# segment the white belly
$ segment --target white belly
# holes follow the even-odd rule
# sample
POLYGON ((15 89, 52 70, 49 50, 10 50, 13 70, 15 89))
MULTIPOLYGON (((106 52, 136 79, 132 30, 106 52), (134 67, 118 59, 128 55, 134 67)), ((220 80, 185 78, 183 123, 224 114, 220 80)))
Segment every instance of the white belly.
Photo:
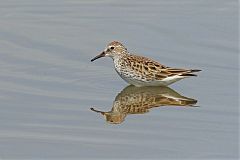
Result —
POLYGON ((117 72, 122 79, 124 80, 128 83, 133 85, 137 87, 148 86, 167 86, 171 84, 184 78, 186 77, 175 76, 171 77, 168 77, 162 80, 158 80, 152 81, 141 80, 140 78, 128 76, 129 75, 120 74, 117 70, 117 72))

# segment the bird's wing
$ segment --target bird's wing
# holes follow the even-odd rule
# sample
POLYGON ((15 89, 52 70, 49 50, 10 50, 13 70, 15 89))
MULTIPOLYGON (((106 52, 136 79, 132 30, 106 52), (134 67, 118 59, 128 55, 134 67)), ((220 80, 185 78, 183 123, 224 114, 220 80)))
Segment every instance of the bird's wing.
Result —
POLYGON ((129 55, 131 56, 127 56, 127 59, 129 67, 137 74, 141 74, 148 80, 161 80, 166 78, 169 77, 177 75, 185 77, 192 76, 196 76, 196 75, 191 73, 196 72, 201 71, 202 70, 185 69, 173 68, 163 65, 158 62, 146 57, 134 55, 129 55))
POLYGON ((159 76, 159 80, 163 79, 164 78, 165 75, 167 78, 168 77, 176 76, 177 75, 183 77, 197 76, 197 75, 192 73, 197 72, 201 71, 202 70, 193 69, 189 69, 173 68, 168 67, 165 69, 161 69, 158 71, 160 72, 155 75, 155 76, 157 80, 159 76), (162 78, 158 75, 164 75, 163 78, 162 78))

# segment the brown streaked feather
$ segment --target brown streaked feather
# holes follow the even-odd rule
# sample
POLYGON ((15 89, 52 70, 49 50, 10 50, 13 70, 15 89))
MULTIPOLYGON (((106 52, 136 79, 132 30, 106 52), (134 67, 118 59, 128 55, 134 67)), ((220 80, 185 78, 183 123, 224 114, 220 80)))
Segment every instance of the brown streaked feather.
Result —
POLYGON ((155 79, 163 79, 167 77, 166 75, 160 74, 155 74, 155 79))
POLYGON ((194 69, 188 69, 174 68, 170 68, 170 66, 167 70, 172 73, 179 73, 188 72, 186 73, 198 72, 202 70, 194 69))
POLYGON ((144 66, 151 67, 155 67, 156 69, 163 68, 161 69, 166 68, 167 68, 167 67, 153 60, 146 57, 134 55, 130 54, 132 55, 125 55, 127 56, 123 58, 126 58, 126 60, 130 61, 136 64, 144 64, 144 66))
POLYGON ((172 68, 168 68, 165 70, 169 73, 165 73, 169 76, 168 77, 177 75, 182 76, 198 76, 196 74, 192 74, 190 73, 197 72, 201 71, 202 70, 190 69, 186 69, 172 68))
POLYGON ((160 69, 166 69, 167 67, 151 59, 145 57, 133 55, 126 55, 126 57, 123 57, 124 61, 128 61, 131 63, 127 63, 128 67, 135 72, 135 74, 144 76, 148 81, 153 80, 155 77, 156 76, 159 78, 166 78, 165 73, 168 73, 163 70, 160 69), (160 75, 160 72, 164 72, 162 73, 160 75))
POLYGON ((127 54, 123 59, 124 59, 125 63, 131 70, 135 72, 135 74, 143 76, 147 81, 158 80, 162 80, 168 77, 174 76, 177 75, 185 77, 190 76, 198 76, 190 73, 202 71, 201 70, 193 69, 188 69, 174 68, 168 67, 157 62, 149 58, 141 56, 134 55, 130 54, 132 55, 127 54), (125 62, 127 61, 128 63, 125 62))

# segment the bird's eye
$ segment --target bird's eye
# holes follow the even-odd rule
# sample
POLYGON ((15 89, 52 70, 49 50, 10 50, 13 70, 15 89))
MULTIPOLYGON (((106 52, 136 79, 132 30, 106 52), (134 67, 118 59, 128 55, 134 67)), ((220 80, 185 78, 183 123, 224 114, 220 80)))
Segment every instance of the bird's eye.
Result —
POLYGON ((109 48, 112 50, 115 48, 113 46, 109 48))

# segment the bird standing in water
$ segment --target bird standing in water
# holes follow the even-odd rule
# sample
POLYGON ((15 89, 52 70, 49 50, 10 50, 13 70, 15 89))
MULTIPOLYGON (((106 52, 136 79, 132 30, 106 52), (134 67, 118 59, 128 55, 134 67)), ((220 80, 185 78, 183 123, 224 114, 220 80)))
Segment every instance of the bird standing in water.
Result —
POLYGON ((115 41, 114 41, 110 43, 109 43, 103 52, 98 55, 91 60, 92 61, 102 57, 111 57, 113 60, 116 72, 118 73, 120 77, 130 84, 131 84, 138 87, 145 86, 167 86, 182 79, 189 77, 198 76, 193 72, 198 72, 202 70, 194 69, 183 69, 168 67, 159 63, 159 62, 153 60, 149 58, 132 54, 129 53, 127 49, 124 45, 119 42, 115 41))

